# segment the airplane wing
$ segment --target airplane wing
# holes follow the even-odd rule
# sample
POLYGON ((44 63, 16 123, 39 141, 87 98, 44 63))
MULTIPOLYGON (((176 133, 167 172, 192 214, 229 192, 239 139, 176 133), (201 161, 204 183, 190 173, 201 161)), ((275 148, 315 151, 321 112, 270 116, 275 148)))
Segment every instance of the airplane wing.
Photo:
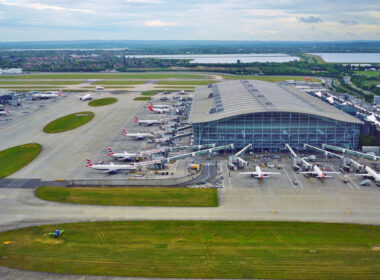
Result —
POLYGON ((279 175, 282 173, 276 172, 262 172, 264 176, 265 175, 279 175))
POLYGON ((311 174, 316 175, 318 174, 314 171, 305 171, 303 172, 299 172, 299 174, 311 174))
POLYGON ((361 174, 353 174, 356 176, 364 176, 362 177, 369 176, 367 177, 372 176, 367 173, 363 173, 361 174))
POLYGON ((339 174, 342 172, 336 172, 328 171, 324 171, 325 174, 339 174))

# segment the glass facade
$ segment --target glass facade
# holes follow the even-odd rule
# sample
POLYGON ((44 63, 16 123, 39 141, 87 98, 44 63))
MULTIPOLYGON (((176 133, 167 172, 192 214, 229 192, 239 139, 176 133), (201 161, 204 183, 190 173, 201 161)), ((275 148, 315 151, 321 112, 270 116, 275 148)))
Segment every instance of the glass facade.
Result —
POLYGON ((275 152, 286 151, 285 144, 288 143, 293 149, 303 150, 303 144, 307 143, 314 146, 320 147, 322 143, 353 149, 357 149, 360 132, 360 124, 340 121, 313 115, 287 112, 266 112, 252 114, 240 115, 209 122, 193 124, 194 140, 195 145, 216 143, 218 146, 233 143, 236 149, 240 149, 251 143, 255 152, 275 152))

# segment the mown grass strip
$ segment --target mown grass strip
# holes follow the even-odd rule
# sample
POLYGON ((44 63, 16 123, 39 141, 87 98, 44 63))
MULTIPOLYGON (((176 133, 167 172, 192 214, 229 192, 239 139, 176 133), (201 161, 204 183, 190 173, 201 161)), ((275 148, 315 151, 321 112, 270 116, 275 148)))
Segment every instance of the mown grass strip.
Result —
POLYGON ((171 78, 194 79, 204 79, 208 77, 206 75, 198 74, 169 73, 56 73, 52 74, 40 74, 20 75, 16 75, 0 76, 0 79, 166 79, 171 78))
POLYGON ((128 85, 134 85, 143 84, 146 82, 144 81, 98 81, 91 84, 96 85, 128 85))
POLYGON ((41 144, 33 143, 12 147, 8 149, 0 151, 0 178, 6 177, 16 172, 24 167, 34 160, 38 156, 42 150, 41 144))
MULTIPOLYGON (((257 80, 269 82, 280 82, 288 80, 305 81, 305 77, 293 76, 239 76, 227 75, 223 75, 223 78, 229 80, 227 79, 234 80, 257 80)), ((311 77, 307 77, 309 82, 320 82, 320 79, 311 77)))
POLYGON ((11 84, 16 85, 20 85, 24 84, 29 85, 46 85, 44 84, 53 85, 74 85, 83 83, 83 81, 53 81, 55 80, 49 81, 1 81, 0 79, 0 85, 6 85, 11 84))
POLYGON ((150 187, 98 188, 68 188, 46 187, 39 187, 36 191, 36 196, 42 199, 60 202, 65 202, 79 204, 108 205, 125 206, 172 206, 195 207, 214 207, 218 206, 217 189, 199 189, 179 188, 157 187, 150 187))
POLYGON ((95 116, 93 112, 86 111, 84 112, 79 112, 64 116, 53 121, 46 125, 43 130, 46 133, 58 133, 74 129, 83 125, 87 123, 92 120, 94 116, 95 116))
POLYGON ((118 101, 117 98, 109 97, 106 98, 96 99, 89 102, 88 105, 91 106, 96 107, 100 106, 104 106, 116 103, 118 101))
POLYGON ((163 85, 205 85, 217 83, 217 81, 157 81, 156 84, 163 85))
POLYGON ((59 273, 105 275, 137 277, 206 278, 293 279, 380 279, 380 260, 380 227, 368 225, 287 222, 187 221, 119 221, 117 222, 92 222, 42 226, 26 228, 0 233, 0 243, 12 240, 12 245, 0 245, 0 266, 22 269, 59 273), (60 239, 55 239, 47 234, 56 229, 66 230, 60 239))
POLYGON ((142 96, 140 97, 136 97, 132 100, 137 101, 146 101, 151 100, 151 97, 146 96, 142 96))

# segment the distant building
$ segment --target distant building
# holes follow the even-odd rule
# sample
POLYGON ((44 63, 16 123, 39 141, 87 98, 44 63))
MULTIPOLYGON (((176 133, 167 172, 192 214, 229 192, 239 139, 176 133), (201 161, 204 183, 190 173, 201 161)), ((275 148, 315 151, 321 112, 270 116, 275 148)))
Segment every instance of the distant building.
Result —
POLYGON ((357 149, 362 122, 315 97, 301 91, 293 86, 250 80, 252 81, 228 81, 213 85, 212 89, 204 87, 197 90, 191 112, 190 119, 193 124, 194 145, 216 143, 218 146, 233 143, 237 150, 251 143, 254 151, 261 152, 265 151, 276 152, 286 151, 285 144, 288 143, 294 148, 302 150, 305 143, 316 146, 320 146, 324 143, 353 149, 357 149), (209 98, 211 89, 214 95, 209 98))
POLYGON ((0 75, 6 75, 21 74, 22 72, 22 68, 17 68, 1 69, 0 67, 0 75))

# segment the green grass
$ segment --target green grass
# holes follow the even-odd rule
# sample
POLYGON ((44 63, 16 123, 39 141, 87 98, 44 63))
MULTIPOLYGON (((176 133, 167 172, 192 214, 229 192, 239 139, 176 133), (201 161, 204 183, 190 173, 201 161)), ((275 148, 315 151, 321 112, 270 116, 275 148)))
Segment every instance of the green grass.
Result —
POLYGON ((109 97, 105 98, 103 98, 90 101, 88 104, 90 106, 95 106, 93 107, 102 106, 113 104, 117 102, 118 101, 117 98, 109 97))
POLYGON ((141 93, 141 95, 146 96, 153 96, 159 92, 162 92, 162 90, 149 90, 151 91, 146 91, 141 93))
POLYGON ((34 85, 34 84, 38 85, 42 85, 46 84, 51 85, 71 85, 80 84, 84 82, 82 81, 1 81, 0 79, 0 85, 9 85, 7 84, 19 85, 23 84, 30 85, 34 85))
MULTIPOLYGON (((288 80, 305 81, 305 77, 293 76, 240 76, 226 75, 222 75, 224 79, 239 80, 258 80, 270 82, 279 82, 283 81, 288 80)), ((313 82, 320 82, 320 79, 309 77, 311 79, 308 81, 313 82)))
POLYGON ((198 74, 200 75, 194 74, 170 73, 55 73, 53 74, 42 74, 20 75, 0 76, 0 79, 164 79, 171 78, 194 79, 202 79, 206 78, 206 75, 198 74))
POLYGON ((155 88, 171 89, 179 90, 184 89, 195 89, 195 86, 180 86, 182 87, 174 86, 155 86, 155 88))
POLYGON ((380 227, 367 225, 284 222, 181 221, 114 221, 116 222, 75 223, 56 225, 48 225, 26 228, 0 233, 0 242, 13 241, 12 245, 0 245, 0 266, 20 269, 60 273, 106 275, 136 277, 207 278, 309 279, 356 279, 380 279, 380 251, 374 249, 380 245, 380 227), (55 239, 46 234, 56 229, 62 229, 66 231, 60 239, 55 239))
POLYGON ((46 133, 58 133, 74 129, 83 125, 87 123, 92 120, 94 116, 93 112, 86 111, 84 112, 79 112, 64 116, 53 121, 46 125, 43 130, 46 133))
POLYGON ((9 148, 0 152, 0 179, 8 176, 23 168, 35 159, 39 155, 42 150, 41 144, 34 143, 26 144, 9 148))
POLYGON ((96 85, 132 85, 143 84, 146 82, 144 81, 97 81, 99 82, 94 82, 91 84, 96 85))
POLYGON ((354 73, 359 75, 373 77, 380 77, 380 71, 354 71, 354 73))
POLYGON ((136 97, 132 100, 137 101, 146 101, 151 100, 151 98, 147 96, 142 96, 144 97, 136 97))
POLYGON ((163 206, 206 207, 214 207, 218 206, 217 189, 199 189, 179 188, 157 187, 141 187, 107 188, 72 188, 40 187, 36 190, 36 196, 42 199, 60 202, 66 202, 80 204, 110 205, 125 206, 163 206))
POLYGON ((217 81, 212 81, 206 80, 208 81, 157 81, 156 84, 163 85, 205 85, 217 83, 217 81))
POLYGON ((308 53, 304 53, 303 56, 315 63, 321 64, 325 64, 326 63, 321 56, 309 54, 308 53))

